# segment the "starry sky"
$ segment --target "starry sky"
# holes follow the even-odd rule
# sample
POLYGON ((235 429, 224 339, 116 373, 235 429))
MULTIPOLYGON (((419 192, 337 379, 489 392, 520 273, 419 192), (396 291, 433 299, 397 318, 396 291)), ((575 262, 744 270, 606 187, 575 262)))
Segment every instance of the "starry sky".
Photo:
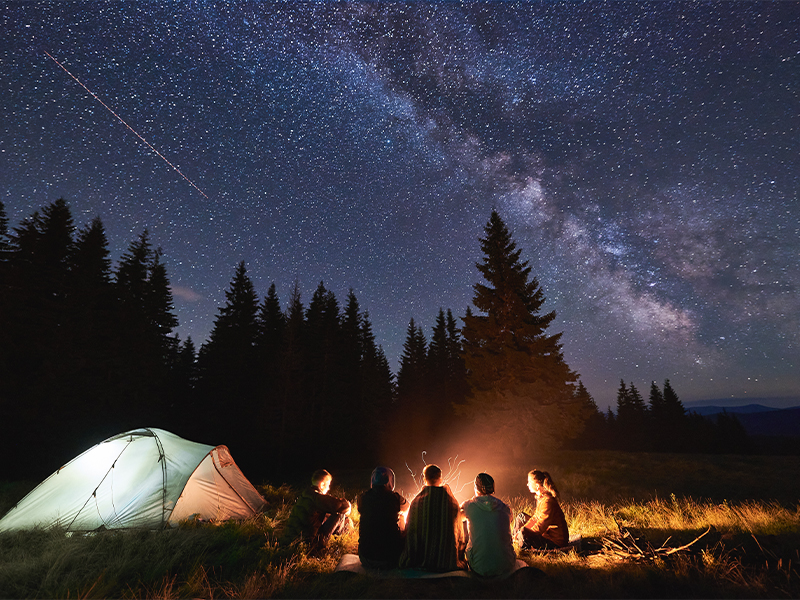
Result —
POLYGON ((261 297, 273 281, 284 305, 296 280, 307 304, 320 281, 343 303, 351 287, 396 372, 410 318, 422 325, 428 338, 440 306, 463 316, 478 281, 479 238, 493 208, 499 210, 557 316, 552 332, 562 331, 564 355, 602 408, 614 402, 620 378, 647 393, 650 381, 669 379, 685 404, 719 398, 784 406, 800 404, 800 2, 499 2, 493 3, 91 2, 3 2, 0 6, 0 195, 12 226, 59 197, 68 200, 78 227, 99 215, 106 228, 115 262, 145 228, 162 249, 173 289, 181 339, 206 340, 238 263, 243 260, 261 297))

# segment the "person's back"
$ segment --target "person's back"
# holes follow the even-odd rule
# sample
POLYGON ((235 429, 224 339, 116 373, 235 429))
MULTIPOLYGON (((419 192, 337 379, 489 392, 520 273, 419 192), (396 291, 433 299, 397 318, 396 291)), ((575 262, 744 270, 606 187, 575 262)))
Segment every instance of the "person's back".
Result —
POLYGON ((424 473, 426 485, 411 503, 406 530, 406 545, 400 560, 400 568, 415 568, 432 571, 446 571, 458 569, 458 559, 456 522, 459 512, 459 505, 449 488, 441 483, 441 470, 434 465, 427 465, 424 473))
POLYGON ((404 537, 401 525, 403 514, 408 508, 408 503, 403 496, 394 491, 394 473, 389 468, 379 467, 372 472, 371 489, 362 494, 358 499, 357 505, 360 516, 358 554, 363 565, 367 567, 384 568, 396 567, 404 545, 404 537))
POLYGON ((462 511, 467 519, 469 539, 466 552, 467 561, 471 570, 481 576, 490 577, 506 574, 512 571, 516 563, 516 554, 513 547, 511 531, 512 515, 510 508, 500 500, 491 494, 494 490, 494 481, 488 474, 482 473, 476 477, 475 486, 476 496, 462 504, 462 511))

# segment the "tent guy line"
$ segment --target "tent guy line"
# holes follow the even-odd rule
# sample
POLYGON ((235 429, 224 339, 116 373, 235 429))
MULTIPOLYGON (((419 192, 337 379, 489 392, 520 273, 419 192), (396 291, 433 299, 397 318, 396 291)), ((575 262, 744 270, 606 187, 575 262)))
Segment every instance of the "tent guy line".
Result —
MULTIPOLYGON (((133 441, 132 437, 122 449, 107 471, 93 491, 91 496, 86 499, 86 501, 79 511, 76 512, 66 529, 70 530, 75 521, 86 506, 93 498, 95 502, 95 507, 98 513, 98 516, 103 523, 103 525, 107 527, 108 525, 102 515, 97 499, 97 493, 100 488, 114 468, 122 455, 127 449, 133 441)), ((117 516, 116 508, 113 502, 113 494, 111 504, 115 519, 117 516)), ((57 471, 60 472, 61 468, 57 471)))
POLYGON ((154 153, 165 162, 203 196, 208 199, 208 197, 200 188, 154 147, 142 136, 105 103, 91 90, 56 59, 49 53, 45 49, 44 53, 51 59, 75 81, 115 117, 128 129, 135 135, 154 153))

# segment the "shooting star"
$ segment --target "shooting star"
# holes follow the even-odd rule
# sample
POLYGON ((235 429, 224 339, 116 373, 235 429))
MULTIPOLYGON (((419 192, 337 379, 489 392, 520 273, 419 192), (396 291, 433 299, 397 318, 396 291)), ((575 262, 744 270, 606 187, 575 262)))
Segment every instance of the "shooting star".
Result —
POLYGON ((128 129, 142 141, 151 151, 165 162, 177 173, 193 187, 204 197, 208 199, 207 195, 192 181, 135 130, 74 75, 47 51, 43 52, 51 59, 74 80, 88 93, 95 99, 115 117, 128 129))

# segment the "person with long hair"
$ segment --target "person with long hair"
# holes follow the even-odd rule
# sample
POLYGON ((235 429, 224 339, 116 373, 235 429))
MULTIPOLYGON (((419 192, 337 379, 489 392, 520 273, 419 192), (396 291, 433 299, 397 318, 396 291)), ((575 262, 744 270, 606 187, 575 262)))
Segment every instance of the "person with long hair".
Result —
POLYGON ((535 495, 537 500, 534 516, 521 512, 517 517, 515 525, 515 537, 522 549, 548 549, 564 547, 569 543, 569 537, 568 528, 564 514, 558 502, 558 491, 549 473, 545 471, 534 469, 528 473, 528 489, 535 495))

